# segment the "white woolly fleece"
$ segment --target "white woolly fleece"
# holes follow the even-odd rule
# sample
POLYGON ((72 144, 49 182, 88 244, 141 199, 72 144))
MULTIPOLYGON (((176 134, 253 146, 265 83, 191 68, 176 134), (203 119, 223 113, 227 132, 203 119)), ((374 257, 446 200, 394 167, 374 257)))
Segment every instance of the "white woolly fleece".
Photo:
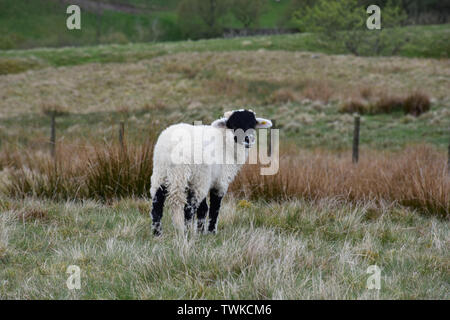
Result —
MULTIPOLYGON (((154 148, 153 169, 153 173, 151 179, 151 195, 153 199, 157 190, 163 184, 166 184, 168 193, 167 200, 173 211, 173 220, 176 227, 184 229, 184 208, 186 201, 186 190, 189 189, 194 192, 194 201, 198 204, 207 196, 210 189, 216 189, 221 196, 225 195, 229 186, 242 166, 236 161, 234 151, 234 134, 229 130, 208 125, 192 125, 183 123, 170 126, 161 133, 154 148), (179 137, 180 132, 185 132, 192 137, 197 137, 204 147, 224 155, 228 159, 234 159, 233 164, 206 164, 208 163, 195 164, 192 155, 184 158, 183 164, 175 164, 172 157, 175 150, 179 146, 180 140, 174 138, 179 137)), ((245 161, 248 156, 248 150, 245 148, 245 161)))

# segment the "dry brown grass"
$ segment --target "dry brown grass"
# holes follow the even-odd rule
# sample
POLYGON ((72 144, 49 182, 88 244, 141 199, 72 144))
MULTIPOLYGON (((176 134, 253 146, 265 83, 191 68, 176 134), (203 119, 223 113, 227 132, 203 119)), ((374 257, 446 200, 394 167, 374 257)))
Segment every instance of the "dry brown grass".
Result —
POLYGON ((296 101, 297 99, 294 92, 290 89, 288 88, 284 88, 276 90, 272 93, 268 99, 268 103, 280 104, 284 104, 290 102, 296 101))
POLYGON ((339 111, 343 113, 356 113, 363 114, 367 113, 369 107, 366 101, 359 99, 349 99, 349 100, 339 106, 339 111))
POLYGON ((17 151, 7 157, 3 157, 3 167, 6 173, 3 177, 4 191, 7 195, 18 198, 29 197, 45 198, 57 200, 78 199, 97 199, 105 201, 117 198, 137 196, 149 196, 150 180, 152 169, 153 140, 139 146, 122 146, 113 144, 89 146, 76 148, 72 146, 59 146, 55 159, 39 151, 17 151))
POLYGON ((31 208, 27 210, 23 210, 20 212, 18 214, 19 221, 24 222, 28 222, 38 220, 42 222, 43 221, 47 221, 50 219, 49 218, 47 210, 45 210, 37 208, 31 208))
POLYGON ((328 81, 322 80, 315 80, 313 81, 309 81, 308 85, 304 88, 302 92, 303 96, 314 101, 321 101, 325 103, 328 103, 330 99, 333 95, 335 93, 328 81))
POLYGON ((241 81, 228 77, 219 77, 217 78, 208 80, 206 83, 206 87, 210 89, 213 93, 222 95, 230 97, 240 96, 244 96, 248 91, 248 83, 241 81))
POLYGON ((404 96, 383 92, 376 94, 363 91, 360 93, 361 98, 353 97, 340 105, 339 110, 340 112, 349 113, 371 114, 390 113, 400 111, 417 117, 423 113, 428 112, 431 107, 430 97, 426 94, 418 90, 416 90, 404 96), (365 96, 366 98, 361 97, 365 96))
MULTIPOLYGON (((1 76, 0 87, 0 109, 2 115, 7 116, 40 111, 40 106, 44 103, 52 103, 67 106, 67 111, 74 113, 81 113, 113 111, 124 104, 130 106, 130 111, 143 109, 146 105, 163 97, 168 107, 188 106, 193 100, 200 100, 206 106, 234 103, 245 104, 254 102, 261 104, 266 101, 267 96, 248 95, 248 90, 239 90, 243 85, 263 80, 269 83, 284 84, 297 89, 299 93, 313 100, 345 100, 362 84, 375 92, 388 89, 394 93, 408 92, 412 88, 420 88, 436 99, 448 99, 449 76, 450 72, 448 59, 416 59, 393 57, 370 58, 334 55, 321 55, 319 59, 311 59, 311 55, 293 52, 269 51, 260 53, 240 51, 228 52, 178 53, 132 63, 88 64, 64 68, 45 68, 24 73, 1 76), (228 83, 216 83, 212 80, 228 77, 228 83), (402 68, 404 72, 396 72, 390 69, 393 65, 402 68), (375 66, 380 72, 373 72, 375 66), (206 81, 213 81, 210 87, 206 81), (228 97, 228 91, 235 94, 228 97), (211 90, 215 85, 219 90, 211 90)), ((281 87, 274 87, 274 92, 281 87)))
POLYGON ((414 116, 418 116, 430 110, 431 106, 430 100, 429 96, 425 93, 420 91, 416 91, 412 93, 404 100, 403 108, 405 113, 410 114, 414 116))
MULTIPOLYGON (((414 146, 395 152, 380 152, 364 150, 357 165, 352 163, 350 154, 339 154, 322 151, 305 151, 286 145, 282 149, 278 173, 272 176, 261 176, 258 166, 246 166, 229 189, 236 194, 242 194, 251 199, 278 200, 293 198, 317 199, 330 198, 338 198, 347 202, 370 201, 396 203, 417 209, 419 212, 441 216, 448 216, 450 209, 450 174, 447 169, 446 154, 429 146, 414 146)), ((105 201, 132 196, 148 198, 152 168, 153 140, 142 146, 126 146, 122 149, 119 145, 99 145, 89 148, 81 148, 75 152, 68 148, 59 148, 56 161, 41 152, 30 153, 23 155, 11 155, 5 158, 3 179, 6 184, 5 191, 7 195, 19 198, 29 196, 57 199, 97 199, 105 201)))
POLYGON ((367 201, 372 200, 394 202, 416 209, 423 213, 444 216, 448 216, 450 209, 450 175, 447 171, 445 154, 427 146, 415 146, 396 153, 379 153, 366 151, 357 165, 353 165, 350 154, 342 156, 324 152, 310 152, 304 151, 297 155, 289 155, 280 159, 279 172, 272 176, 261 176, 258 166, 247 166, 234 182, 231 188, 235 193, 242 193, 251 198, 278 199, 301 198, 313 199, 330 198, 339 198, 345 201, 367 201))

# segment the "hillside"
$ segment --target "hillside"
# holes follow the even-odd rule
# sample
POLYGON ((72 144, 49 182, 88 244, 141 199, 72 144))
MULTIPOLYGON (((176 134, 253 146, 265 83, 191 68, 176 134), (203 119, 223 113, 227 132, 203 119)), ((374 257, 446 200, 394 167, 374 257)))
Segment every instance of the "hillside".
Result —
MULTIPOLYGON (((66 10, 68 1, 42 0, 0 0, 0 49, 44 47, 76 46, 103 43, 115 43, 163 41, 183 39, 177 24, 176 8, 179 0, 163 1, 158 0, 150 1, 139 0, 101 1, 80 0, 79 4, 82 10, 82 30, 70 31, 65 28, 67 15, 66 10), (98 15, 97 2, 102 10, 102 16, 98 15), (82 6, 88 2, 89 6, 82 6)), ((259 26, 263 28, 270 28, 278 25, 290 1, 276 2, 268 0, 269 4, 268 9, 261 17, 259 26)), ((226 21, 226 27, 240 28, 240 24, 230 16, 226 21)))

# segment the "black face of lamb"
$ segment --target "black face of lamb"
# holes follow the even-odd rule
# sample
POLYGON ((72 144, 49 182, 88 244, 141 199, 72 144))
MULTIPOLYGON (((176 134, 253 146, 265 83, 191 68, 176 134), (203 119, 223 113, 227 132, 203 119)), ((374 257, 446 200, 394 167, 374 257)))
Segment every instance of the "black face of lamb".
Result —
POLYGON ((226 123, 227 128, 235 131, 234 141, 237 143, 242 143, 244 140, 247 144, 249 141, 249 137, 241 133, 245 133, 250 129, 254 130, 257 123, 255 115, 253 112, 246 110, 240 111, 235 111, 229 118, 226 123))
POLYGON ((210 202, 209 221, 208 232, 215 233, 216 233, 216 230, 217 220, 221 204, 221 201, 223 197, 222 195, 221 197, 216 189, 211 189, 210 194, 210 202))
POLYGON ((167 195, 167 190, 166 186, 162 185, 158 188, 158 189, 153 199, 152 204, 152 209, 151 213, 152 219, 152 225, 153 233, 156 237, 157 236, 161 235, 162 230, 161 225, 161 221, 163 214, 164 203, 167 195))

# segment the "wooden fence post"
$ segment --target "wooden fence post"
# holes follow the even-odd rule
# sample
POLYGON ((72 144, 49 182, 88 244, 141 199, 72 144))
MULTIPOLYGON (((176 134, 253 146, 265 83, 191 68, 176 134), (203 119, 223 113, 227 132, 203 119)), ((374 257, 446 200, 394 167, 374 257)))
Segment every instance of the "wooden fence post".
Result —
POLYGON ((353 163, 357 163, 359 159, 359 143, 360 123, 360 118, 359 114, 356 114, 354 120, 354 124, 353 143, 353 150, 352 159, 353 163))
POLYGON ((272 128, 269 128, 270 138, 269 142, 267 143, 269 144, 268 147, 268 156, 271 157, 272 155, 272 135, 270 130, 273 129, 275 129, 276 124, 276 120, 272 120, 272 128))
POLYGON ((121 146, 122 149, 124 149, 124 121, 120 121, 119 134, 119 142, 121 146))
POLYGON ((55 124, 56 112, 54 111, 50 113, 51 121, 51 127, 50 146, 51 155, 54 159, 56 156, 56 122, 55 124))

